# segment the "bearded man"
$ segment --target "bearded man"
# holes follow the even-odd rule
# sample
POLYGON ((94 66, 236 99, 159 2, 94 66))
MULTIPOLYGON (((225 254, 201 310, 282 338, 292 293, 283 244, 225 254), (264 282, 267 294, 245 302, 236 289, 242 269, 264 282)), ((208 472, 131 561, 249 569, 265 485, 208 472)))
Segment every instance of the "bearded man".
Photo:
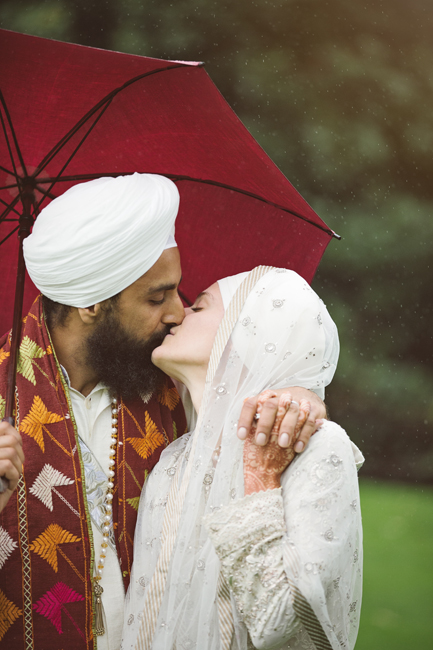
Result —
MULTIPOLYGON (((111 179, 104 178, 74 186, 42 211, 24 247, 27 270, 41 293, 24 321, 20 345, 15 398, 16 430, 4 422, 0 426, 0 475, 10 480, 9 489, 0 496, 0 633, 0 648, 48 650, 82 649, 117 650, 120 644, 125 592, 128 586, 133 556, 133 540, 139 498, 144 481, 166 446, 187 428, 180 397, 174 385, 150 363, 151 353, 173 326, 183 321, 184 309, 178 293, 181 274, 179 254, 174 237, 174 226, 180 200, 176 185, 164 177, 145 173, 111 179)), ((314 419, 324 416, 323 406, 308 390, 292 389, 298 399, 307 392, 313 407, 297 443, 300 452, 314 429, 314 419)), ((265 444, 276 414, 276 401, 269 400, 261 415, 257 444, 265 444)), ((10 337, 0 339, 0 404, 2 408, 10 353, 10 337)), ((280 439, 285 447, 293 436, 299 412, 295 401, 281 427, 280 439)), ((257 398, 248 400, 239 420, 239 437, 245 437, 256 411, 257 398)))

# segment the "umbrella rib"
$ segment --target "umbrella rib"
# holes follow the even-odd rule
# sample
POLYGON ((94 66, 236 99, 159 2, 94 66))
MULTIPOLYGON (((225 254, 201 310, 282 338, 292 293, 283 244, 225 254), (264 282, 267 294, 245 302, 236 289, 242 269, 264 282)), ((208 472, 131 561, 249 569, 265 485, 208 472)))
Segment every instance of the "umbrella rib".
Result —
POLYGON ((46 177, 44 178, 38 179, 38 186, 41 184, 47 184, 49 183, 54 184, 60 182, 80 181, 85 180, 91 180, 103 177, 112 177, 114 178, 120 175, 131 175, 136 172, 112 172, 106 173, 94 172, 96 173, 76 174, 65 176, 46 177))
MULTIPOLYGON (((28 178, 27 169, 20 149, 11 118, 3 93, 0 91, 0 101, 6 116, 15 146, 15 150, 21 165, 22 172, 25 178, 28 178)), ((18 172, 16 167, 11 145, 8 135, 2 112, 0 109, 0 116, 4 134, 14 172, 15 179, 17 180, 17 185, 20 199, 24 207, 23 188, 18 181, 18 172)), ((3 218, 9 214, 10 209, 7 209, 2 215, 3 218)), ((18 200, 14 200, 13 205, 14 206, 18 200)), ((0 244, 4 242, 0 242, 0 244)))
MULTIPOLYGON (((10 204, 6 201, 5 200, 0 198, 0 203, 4 205, 6 209, 7 208, 8 208, 10 204)), ((14 208, 11 208, 12 211, 19 217, 20 215, 18 211, 14 208)), ((2 221, 6 221, 7 219, 2 217, 4 216, 2 215, 0 215, 0 222, 2 221)), ((12 220, 16 221, 15 219, 12 220)))
MULTIPOLYGON (((334 238, 340 240, 341 236, 336 233, 332 230, 321 225, 296 212, 277 203, 268 200, 261 196, 245 190, 220 182, 207 179, 202 179, 181 175, 167 173, 163 174, 173 180, 195 182, 212 185, 240 193, 282 210, 300 219, 321 230, 334 238)), ((121 173, 109 172, 100 172, 97 174, 80 174, 68 176, 47 178, 40 181, 42 183, 52 182, 53 184, 60 181, 64 182, 89 180, 101 177, 117 177, 121 173)), ((124 175, 132 175, 133 172, 121 174, 124 175)))
MULTIPOLYGON (((0 89, 0 101, 3 106, 6 116, 12 135, 18 157, 22 168, 25 175, 27 176, 27 172, 23 157, 22 156, 11 118, 3 94, 0 89)), ((10 155, 14 171, 14 174, 17 178, 17 172, 14 160, 7 133, 5 124, 3 118, 3 116, 0 111, 1 120, 5 137, 10 155)))
MULTIPOLYGON (((73 151, 60 171, 60 173, 57 178, 61 181, 61 175, 84 142, 90 134, 93 129, 99 121, 104 113, 110 105, 111 101, 110 101, 103 107, 99 114, 95 119, 93 123, 88 130, 84 135, 81 140, 73 151)), ((51 185, 47 192, 49 196, 52 189, 57 181, 54 181, 51 185)), ((45 197, 37 204, 39 208, 45 197)), ((48 164, 48 160, 46 164, 48 164)))
POLYGON ((282 210, 318 228, 329 235, 337 239, 342 239, 339 235, 332 230, 323 226, 292 210, 274 202, 270 201, 259 195, 253 193, 249 191, 234 187, 224 183, 207 179, 200 179, 191 177, 172 174, 167 174, 165 175, 173 180, 186 181, 192 181, 215 186, 230 190, 235 192, 240 193, 255 199, 282 210))
POLYGON ((182 64, 175 64, 157 70, 153 70, 142 74, 129 80, 122 85, 114 89, 87 112, 53 148, 45 157, 38 166, 35 172, 35 175, 39 173, 53 158, 64 145, 70 140, 86 121, 87 121, 105 104, 109 104, 114 97, 123 90, 132 84, 148 76, 162 72, 168 71, 173 69, 189 67, 182 64))
MULTIPOLYGON (((39 182, 35 185, 35 189, 39 191, 40 193, 45 195, 45 197, 48 197, 52 199, 58 198, 50 191, 51 189, 46 190, 40 187, 40 182, 38 181, 39 182)), ((41 200, 40 204, 42 202, 41 200)))
POLYGON ((4 239, 0 241, 0 246, 19 229, 19 225, 9 233, 4 239))
MULTIPOLYGON (((56 178, 60 180, 63 172, 69 164, 75 154, 81 146, 96 125, 99 121, 106 110, 110 105, 111 102, 107 102, 107 103, 102 109, 99 114, 95 119, 93 123, 83 137, 64 165, 59 173, 56 178)), ((49 158, 45 157, 43 167, 38 166, 37 173, 41 171, 49 164, 61 149, 65 142, 55 150, 49 158)), ((70 139, 77 133, 79 129, 78 129, 72 134, 69 139, 70 139)), ((49 190, 51 192, 52 185, 49 190)))
POLYGON ((0 166, 0 170, 5 171, 3 172, 7 173, 11 175, 14 175, 14 172, 11 170, 7 168, 2 166, 1 164, 0 166))
MULTIPOLYGON (((1 185, 0 190, 6 190, 17 189, 18 186, 17 183, 11 183, 13 184, 2 186, 1 185)), ((1 170, 1 165, 0 168, 1 170)))
POLYGON ((6 143, 10 158, 12 163, 13 169, 12 176, 13 174, 16 178, 17 176, 17 171, 13 157, 12 149, 9 140, 7 132, 5 123, 3 117, 3 115, 0 110, 0 117, 3 129, 4 137, 5 137, 6 143))
POLYGON ((20 195, 17 195, 12 202, 8 204, 2 200, 2 204, 3 202, 6 206, 6 210, 0 215, 0 222, 4 220, 12 210, 19 216, 22 216, 14 209, 20 198, 20 195))

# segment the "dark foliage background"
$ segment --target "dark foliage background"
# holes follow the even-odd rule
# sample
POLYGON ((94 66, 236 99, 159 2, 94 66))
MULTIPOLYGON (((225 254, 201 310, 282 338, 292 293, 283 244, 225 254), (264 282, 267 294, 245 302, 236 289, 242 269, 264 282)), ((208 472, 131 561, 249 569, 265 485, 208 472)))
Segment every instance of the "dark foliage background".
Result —
POLYGON ((362 475, 433 484, 433 448, 432 299, 433 185, 431 177, 433 82, 433 7, 430 0, 367 0, 360 3, 346 0, 227 1, 195 0, 172 1, 114 0, 3 0, 0 4, 0 25, 4 28, 99 47, 162 58, 202 60, 215 83, 255 137, 314 208, 343 239, 330 243, 313 285, 326 302, 339 328, 342 347, 340 367, 326 397, 333 418, 343 425, 368 458, 362 475))

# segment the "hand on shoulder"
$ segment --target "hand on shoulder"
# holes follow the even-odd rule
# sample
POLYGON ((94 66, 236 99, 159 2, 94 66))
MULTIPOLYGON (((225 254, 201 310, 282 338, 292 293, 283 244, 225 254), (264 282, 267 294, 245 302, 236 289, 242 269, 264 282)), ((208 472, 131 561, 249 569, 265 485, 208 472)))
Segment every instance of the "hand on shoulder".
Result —
POLYGON ((291 387, 266 391, 257 396, 251 397, 245 400, 238 423, 238 437, 244 441, 253 431, 255 419, 260 403, 262 403, 260 414, 260 426, 254 430, 256 444, 264 446, 268 443, 271 433, 275 433, 275 426, 278 420, 277 439, 280 446, 286 448, 292 445, 295 453, 301 453, 308 444, 311 437, 318 429, 317 421, 327 417, 326 405, 314 392, 301 387, 291 387), (287 408, 282 418, 278 418, 279 398, 289 394, 291 406, 287 408), (308 402, 308 413, 306 418, 300 408, 301 401, 308 402), (260 398, 267 393, 267 398, 265 402, 260 398))
POLYGON ((287 393, 277 397, 276 393, 268 390, 260 395, 257 402, 257 417, 244 444, 243 460, 244 464, 244 477, 245 495, 265 490, 274 489, 280 487, 280 478, 282 474, 296 456, 294 449, 298 434, 309 415, 310 406, 306 400, 301 400, 300 404, 292 400, 291 395, 287 393), (269 438, 265 444, 257 444, 256 430, 264 413, 273 408, 276 399, 277 409, 275 420, 269 438), (279 437, 281 423, 290 411, 294 417, 296 422, 291 439, 288 445, 282 446, 279 437))

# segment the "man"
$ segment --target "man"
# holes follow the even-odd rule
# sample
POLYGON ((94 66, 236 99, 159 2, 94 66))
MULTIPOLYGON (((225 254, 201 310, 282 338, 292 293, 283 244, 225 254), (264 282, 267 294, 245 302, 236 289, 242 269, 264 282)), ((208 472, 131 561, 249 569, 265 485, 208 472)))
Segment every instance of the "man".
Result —
MULTIPOLYGON (((28 272, 41 293, 25 320, 21 338, 15 406, 18 432, 4 422, 0 427, 0 473, 11 480, 9 491, 0 497, 4 509, 0 517, 0 647, 50 649, 117 649, 120 643, 124 598, 132 565, 134 529, 141 487, 165 446, 185 430, 186 422, 177 390, 150 363, 151 353, 173 325, 183 321, 184 311, 177 289, 181 279, 179 254, 173 235, 179 200, 177 187, 163 176, 138 174, 114 179, 100 179, 75 186, 42 211, 24 248, 28 272)), ((10 347, 7 337, 0 341, 0 395, 4 395, 10 347)), ((240 437, 246 435, 256 410, 255 397, 247 402, 239 422, 240 437)), ((275 416, 275 405, 271 399, 261 413, 259 434, 268 435, 275 416)), ((281 436, 293 436, 298 410, 294 402, 281 429, 281 436)), ((314 429, 314 417, 324 415, 316 406, 298 444, 305 444, 314 429)))

